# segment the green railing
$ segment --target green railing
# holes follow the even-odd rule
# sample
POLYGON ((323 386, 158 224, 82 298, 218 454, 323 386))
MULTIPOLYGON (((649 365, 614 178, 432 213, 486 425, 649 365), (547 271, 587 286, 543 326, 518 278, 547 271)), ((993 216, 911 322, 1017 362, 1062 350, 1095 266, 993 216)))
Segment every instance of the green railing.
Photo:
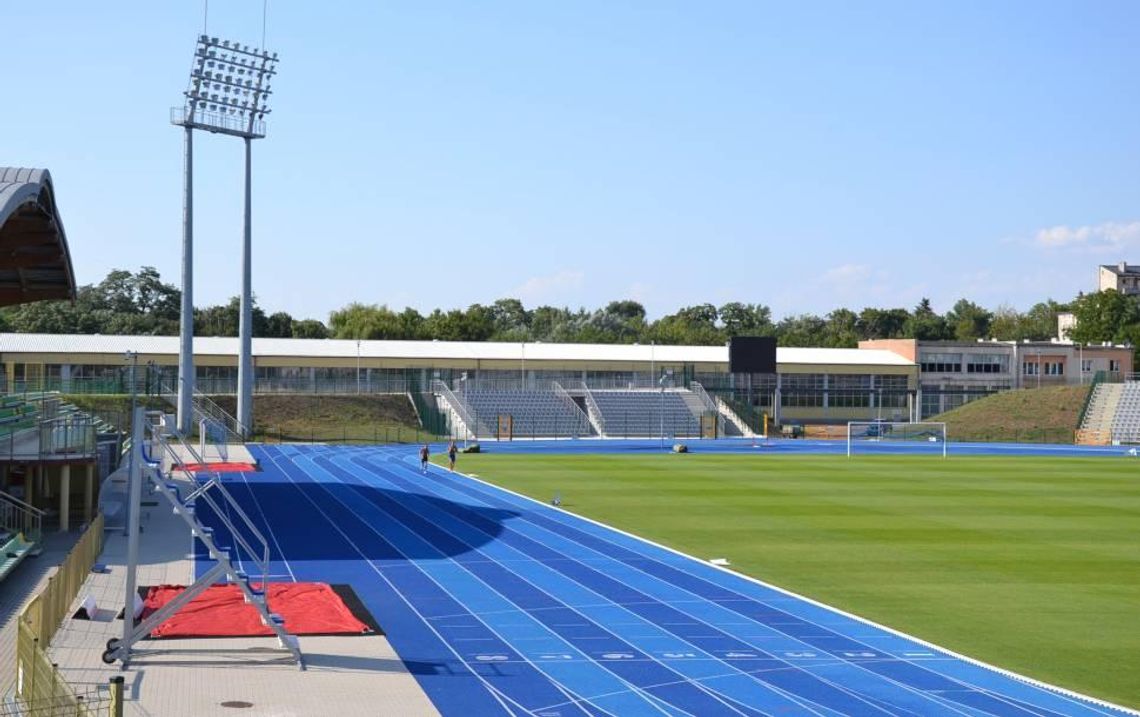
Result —
POLYGON ((1105 372, 1099 371, 1094 374, 1092 381, 1089 385, 1088 393, 1085 396, 1078 414, 1076 425, 1078 429, 1083 425, 1085 417, 1094 395, 1096 386, 1105 381, 1105 372))

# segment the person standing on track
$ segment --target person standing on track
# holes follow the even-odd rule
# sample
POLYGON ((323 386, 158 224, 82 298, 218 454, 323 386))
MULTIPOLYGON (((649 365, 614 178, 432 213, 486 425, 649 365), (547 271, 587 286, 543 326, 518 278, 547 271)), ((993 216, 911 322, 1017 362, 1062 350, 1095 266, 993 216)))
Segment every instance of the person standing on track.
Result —
POLYGON ((447 453, 449 460, 449 468, 451 472, 454 472, 458 449, 455 440, 452 440, 449 445, 447 453))
POLYGON ((428 444, 426 442, 420 449, 421 470, 426 475, 428 467, 430 453, 428 444))

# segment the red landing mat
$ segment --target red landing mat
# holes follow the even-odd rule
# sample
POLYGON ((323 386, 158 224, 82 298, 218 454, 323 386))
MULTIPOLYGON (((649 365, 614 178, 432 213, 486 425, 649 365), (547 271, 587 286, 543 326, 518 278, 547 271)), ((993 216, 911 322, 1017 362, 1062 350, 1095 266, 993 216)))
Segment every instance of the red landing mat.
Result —
POLYGON ((256 465, 243 462, 216 462, 214 463, 190 463, 184 464, 185 470, 189 472, 206 472, 233 473, 256 472, 257 468, 256 465))
MULTIPOLYGON (((151 632, 151 638, 234 637, 274 635, 262 622, 254 606, 246 603, 238 586, 230 584, 219 584, 210 587, 151 632)), ((356 618, 342 600, 327 583, 269 583, 268 602, 270 611, 283 617, 286 630, 293 635, 358 635, 372 632, 368 626, 356 618)), ((149 588, 144 603, 143 618, 156 611, 184 590, 184 586, 162 585, 149 588)))

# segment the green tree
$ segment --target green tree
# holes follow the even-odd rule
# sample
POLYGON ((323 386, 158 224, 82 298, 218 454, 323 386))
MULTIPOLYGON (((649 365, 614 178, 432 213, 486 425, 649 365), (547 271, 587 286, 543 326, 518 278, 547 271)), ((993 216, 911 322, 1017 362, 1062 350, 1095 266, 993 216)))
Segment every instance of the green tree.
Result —
MULTIPOLYGON (((239 333, 240 325, 240 297, 233 296, 227 304, 210 306, 200 310, 195 308, 194 317, 194 335, 201 336, 237 337, 239 333)), ((255 299, 251 308, 252 320, 252 336, 265 336, 267 318, 264 313, 256 304, 255 299)))
POLYGON ((324 339, 329 338, 329 329, 321 322, 314 319, 305 319, 303 320, 295 320, 292 326, 292 334, 294 338, 315 339, 324 339))
POLYGON ((939 315, 934 311, 928 298, 923 298, 912 313, 904 328, 904 336, 923 341, 932 341, 953 339, 954 334, 945 318, 939 315))
POLYGON ((531 313, 531 339, 540 341, 553 342, 555 336, 562 334, 564 325, 572 319, 572 315, 569 309, 549 306, 539 306, 531 313))
POLYGON ((993 313, 989 328, 989 337, 1003 341, 1020 341, 1024 336, 1026 326, 1023 315, 1010 305, 1001 305, 993 313))
POLYGON ((521 342, 529 339, 532 316, 525 308, 520 300, 512 298, 504 298, 496 301, 490 306, 494 327, 494 339, 498 341, 508 341, 521 342))
POLYGON ((1034 305, 1022 317, 1022 331, 1019 337, 1034 340, 1047 340, 1057 335, 1058 319, 1058 314, 1068 310, 1068 307, 1049 298, 1045 301, 1034 305))
POLYGON ((873 339, 902 338, 910 314, 904 309, 882 309, 867 307, 861 311, 856 325, 861 339, 873 339))
POLYGON ((779 322, 776 327, 779 345, 795 347, 818 347, 824 343, 827 327, 827 321, 815 315, 803 314, 804 315, 787 317, 779 322))
POLYGON ((776 328, 773 324, 769 307, 759 304, 747 304, 739 302, 730 302, 722 306, 719 310, 719 317, 724 329, 724 333, 729 337, 736 336, 771 336, 776 334, 776 328))
POLYGON ((1083 295, 1073 304, 1073 311, 1077 324, 1070 333, 1070 337, 1073 341, 1081 343, 1108 342, 1123 342, 1136 340, 1137 328, 1140 323, 1140 311, 1135 300, 1120 293, 1113 289, 1083 295))
POLYGON ((370 340, 377 339, 402 339, 401 323, 397 315, 385 305, 368 305, 355 302, 330 314, 329 328, 333 338, 342 339, 370 340))
POLYGON ((666 344, 695 345, 715 345, 724 343, 724 334, 716 325, 718 314, 716 308, 711 304, 702 304, 683 308, 674 314, 663 317, 652 324, 647 333, 649 338, 659 343, 666 344))
POLYGON ((267 317, 265 324, 265 331, 262 336, 273 338, 291 338, 293 335, 293 328, 294 320, 287 312, 276 312, 267 317))
POLYGON ((826 325, 823 332, 822 347, 841 348, 856 348, 860 337, 859 330, 859 316, 849 309, 836 309, 826 316, 826 325))
POLYGON ((639 341, 646 330, 646 311, 639 302, 628 300, 611 302, 603 308, 592 313, 587 321, 582 324, 580 331, 587 341, 597 343, 633 343, 639 341))
POLYGON ((951 310, 946 316, 947 323, 953 328, 955 338, 962 341, 971 341, 980 338, 989 338, 989 329, 993 314, 978 305, 963 298, 956 302, 951 310))

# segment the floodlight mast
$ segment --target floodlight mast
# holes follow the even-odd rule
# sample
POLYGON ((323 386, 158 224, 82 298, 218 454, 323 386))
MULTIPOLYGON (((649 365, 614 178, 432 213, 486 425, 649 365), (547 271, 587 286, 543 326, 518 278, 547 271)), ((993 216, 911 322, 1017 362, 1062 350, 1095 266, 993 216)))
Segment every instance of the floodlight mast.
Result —
POLYGON ((193 251, 192 214, 192 131, 196 129, 243 138, 245 151, 243 247, 242 251, 242 286, 240 298, 237 422, 243 438, 250 438, 253 429, 252 414, 253 363, 252 358, 252 311, 251 140, 265 137, 265 115, 269 114, 268 98, 271 93, 271 80, 276 74, 277 54, 201 34, 196 42, 194 63, 184 106, 171 109, 171 124, 185 128, 185 195, 184 210, 182 311, 180 329, 178 429, 187 434, 192 426, 192 399, 194 388, 193 341, 192 259, 193 251))

